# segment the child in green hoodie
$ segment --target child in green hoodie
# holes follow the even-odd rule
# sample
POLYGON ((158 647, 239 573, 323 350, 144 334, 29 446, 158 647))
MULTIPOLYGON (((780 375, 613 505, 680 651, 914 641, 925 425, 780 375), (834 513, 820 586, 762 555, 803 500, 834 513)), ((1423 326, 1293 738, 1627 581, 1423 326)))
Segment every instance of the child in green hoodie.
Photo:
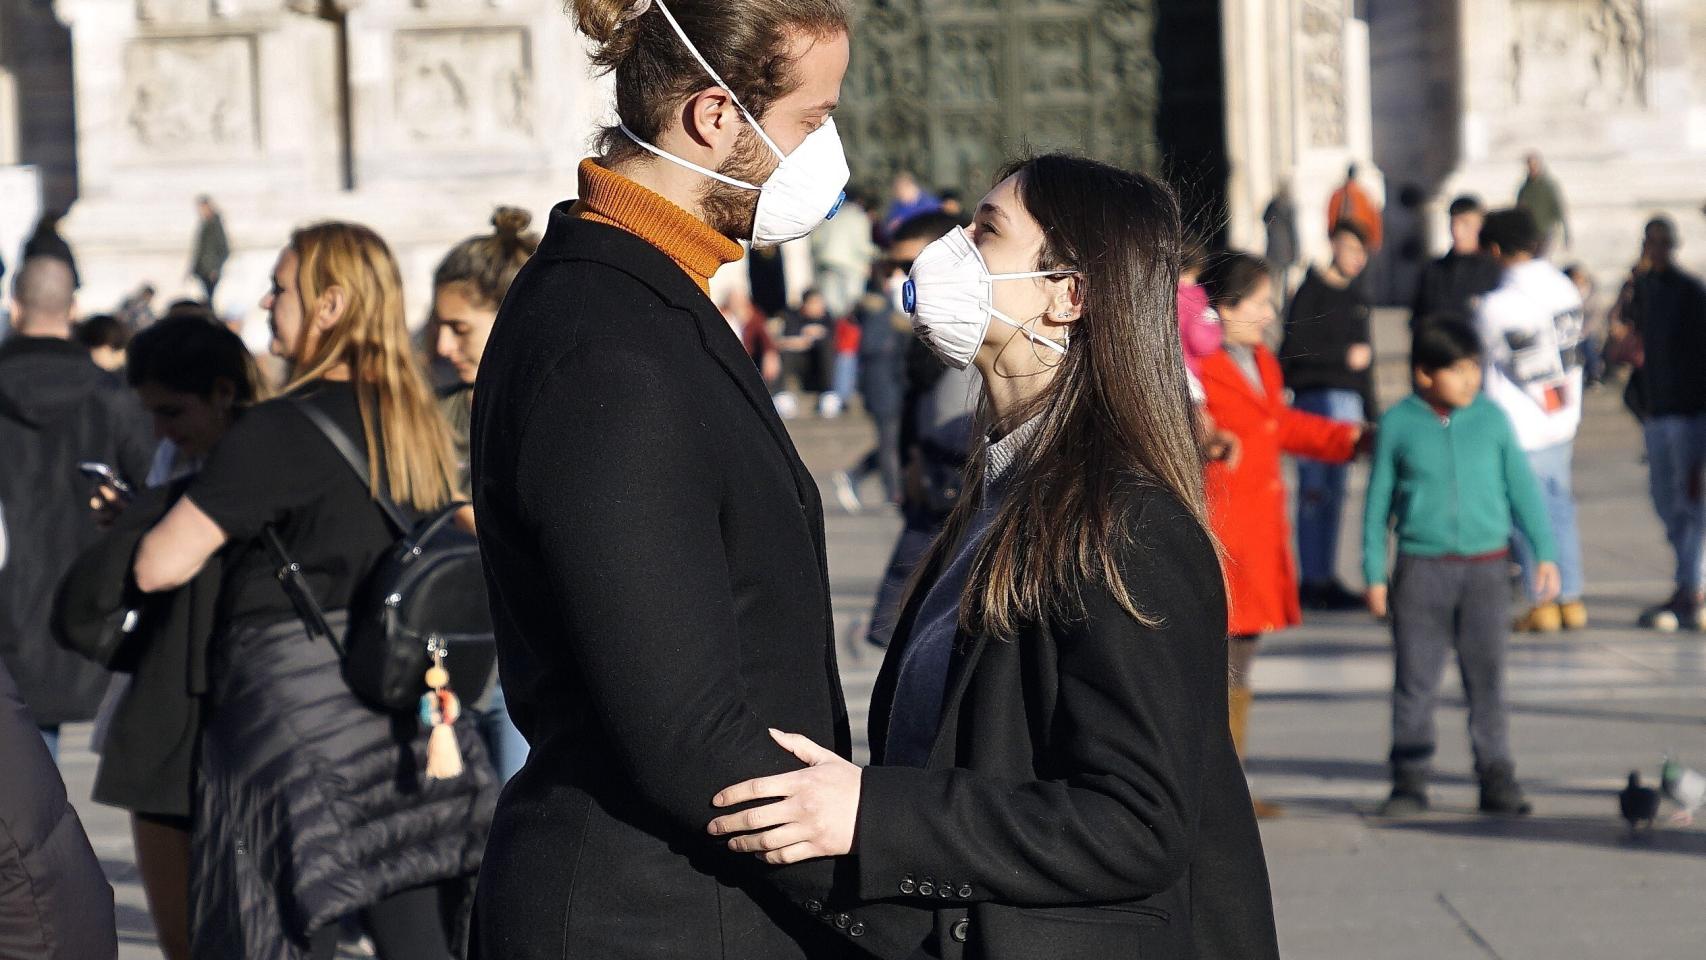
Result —
POLYGON ((1447 655, 1455 648, 1469 706, 1471 739, 1480 786, 1480 809, 1489 814, 1526 815, 1531 809, 1516 781, 1508 740, 1508 718, 1503 689, 1506 645, 1510 627, 1509 545, 1513 518, 1542 559, 1537 576, 1544 603, 1557 595, 1559 583, 1555 549, 1539 488, 1505 413, 1481 394, 1482 346, 1474 329, 1454 319, 1430 325, 1417 334, 1412 351, 1414 394, 1388 411, 1380 422, 1364 516, 1364 565, 1369 609, 1378 617, 1391 616, 1396 662, 1393 702, 1392 793, 1379 810, 1382 816, 1408 816, 1427 810, 1426 782, 1435 748, 1434 710, 1447 655), (1396 528, 1398 555, 1388 597, 1387 554, 1389 530, 1396 528))

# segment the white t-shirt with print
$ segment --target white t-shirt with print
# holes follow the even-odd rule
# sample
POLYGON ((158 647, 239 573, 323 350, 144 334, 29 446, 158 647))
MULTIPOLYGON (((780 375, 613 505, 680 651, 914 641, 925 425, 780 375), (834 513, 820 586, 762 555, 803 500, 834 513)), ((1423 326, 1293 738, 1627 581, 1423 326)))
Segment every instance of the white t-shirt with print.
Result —
POLYGON ((1583 302, 1573 282, 1547 261, 1531 260, 1506 270, 1500 286, 1483 299, 1475 318, 1485 352, 1485 393, 1506 412, 1523 449, 1531 452, 1573 441, 1581 421, 1583 380, 1583 302))

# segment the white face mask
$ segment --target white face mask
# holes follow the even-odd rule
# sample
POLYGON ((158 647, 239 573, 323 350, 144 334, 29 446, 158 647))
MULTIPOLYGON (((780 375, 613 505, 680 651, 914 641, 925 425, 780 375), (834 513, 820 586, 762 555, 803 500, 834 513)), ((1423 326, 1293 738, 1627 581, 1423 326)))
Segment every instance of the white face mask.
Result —
POLYGON ((1016 329, 1037 344, 1063 355, 1068 350, 1064 343, 1042 336, 992 306, 993 282, 1062 276, 1076 271, 1045 271, 992 275, 969 234, 962 228, 958 228, 929 245, 917 258, 903 292, 903 309, 910 313, 915 333, 943 362, 956 369, 968 367, 984 340, 992 317, 1016 329))
POLYGON ((621 131, 639 146, 661 158, 731 186, 760 193, 750 240, 757 246, 772 246, 805 237, 838 212, 845 198, 844 190, 851 174, 832 118, 810 134, 791 154, 784 154, 691 42, 662 0, 653 1, 690 53, 718 86, 724 88, 758 137, 779 158, 779 165, 762 186, 750 184, 687 161, 644 141, 622 124, 621 131))

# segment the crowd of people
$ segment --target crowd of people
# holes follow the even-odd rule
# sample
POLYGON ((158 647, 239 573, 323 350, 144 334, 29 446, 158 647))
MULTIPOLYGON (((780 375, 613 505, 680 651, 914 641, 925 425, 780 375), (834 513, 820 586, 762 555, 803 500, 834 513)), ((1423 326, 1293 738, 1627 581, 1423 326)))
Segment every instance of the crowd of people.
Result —
POLYGON ((1489 212, 1472 196, 1450 205, 1452 249, 1423 273, 1410 325, 1410 395, 1381 412, 1366 268, 1383 241, 1379 208, 1350 171, 1326 210, 1327 260, 1306 266, 1287 190, 1267 209, 1269 257, 1193 246, 1170 188, 1149 176, 1058 153, 1014 161, 973 209, 901 172, 886 201, 852 190, 831 114, 847 60, 848 27, 839 5, 575 0, 571 11, 614 81, 619 115, 540 234, 526 211, 506 207, 438 263, 426 330, 410 334, 396 256, 369 227, 321 221, 284 237, 263 296, 272 356, 260 363, 210 309, 230 249, 218 211, 203 197, 189 270, 207 295, 154 316, 149 283, 109 314, 78 317, 76 261, 49 216, 12 274, 12 330, 0 355, 0 758, 30 776, 0 785, 0 818, 24 803, 46 811, 0 857, 37 858, 34 921, 67 959, 113 956, 112 898, 53 768, 63 725, 94 720, 95 800, 129 812, 140 879, 166 957, 320 960, 359 936, 388 960, 478 957, 1102 956, 1137 942, 1153 957, 1278 957, 1257 818, 1282 812, 1250 794, 1242 770, 1260 639, 1316 611, 1364 608, 1391 623, 1395 655, 1388 817, 1427 809, 1439 684, 1451 651, 1464 676, 1481 810, 1504 816, 1531 811, 1516 776, 1502 686, 1516 567, 1519 630, 1581 629, 1590 621, 1570 473, 1584 390, 1618 371, 1645 434, 1653 500, 1676 558, 1675 594, 1640 615, 1653 630, 1703 629, 1706 287, 1675 265, 1676 227, 1657 217, 1599 336, 1585 309, 1592 283, 1546 259, 1569 240, 1561 194, 1535 157, 1515 206, 1489 212), (865 636, 886 652, 871 706, 871 766, 856 767, 837 668, 821 497, 783 421, 864 411, 876 443, 829 479, 842 510, 862 512, 870 477, 904 519, 865 636), (1349 462, 1369 457, 1359 590, 1337 572, 1349 462), (793 296, 776 246, 809 237, 814 279, 793 296), (744 257, 750 282, 712 304, 711 276, 744 257), (456 566, 455 544, 483 555, 484 574, 456 566))

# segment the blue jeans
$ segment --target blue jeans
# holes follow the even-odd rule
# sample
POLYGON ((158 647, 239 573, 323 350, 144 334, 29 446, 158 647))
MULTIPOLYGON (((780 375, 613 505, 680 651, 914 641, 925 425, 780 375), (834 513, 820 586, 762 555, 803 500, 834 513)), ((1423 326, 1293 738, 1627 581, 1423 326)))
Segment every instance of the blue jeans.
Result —
MULTIPOLYGON (((1528 461, 1540 488, 1557 553, 1561 580, 1560 600, 1571 601, 1582 599, 1584 589, 1584 576, 1572 484, 1573 440, 1527 453, 1528 461)), ((1512 551, 1521 568, 1526 588, 1531 598, 1535 596, 1537 558, 1531 545, 1520 530, 1513 530, 1512 551)))
POLYGON ((1678 589, 1695 593, 1706 585, 1706 504, 1701 486, 1706 485, 1706 413, 1691 416, 1663 416, 1651 418, 1643 424, 1649 468, 1649 486, 1651 498, 1675 557, 1675 581, 1678 589))
MULTIPOLYGON (((1303 584, 1324 584, 1334 581, 1348 465, 1298 458, 1296 464, 1298 477, 1297 540, 1300 573, 1303 584)), ((1294 398, 1294 409, 1342 422, 1362 423, 1365 415, 1362 395, 1352 390, 1330 388, 1299 391, 1294 398)))
POLYGON ((833 392, 841 398, 844 406, 850 402, 857 389, 859 357, 855 352, 851 354, 837 354, 833 366, 833 392))
POLYGON ((469 711, 475 721, 501 783, 506 783, 524 765, 529 753, 529 745, 514 724, 507 711, 506 701, 501 683, 494 683, 491 693, 469 711))

